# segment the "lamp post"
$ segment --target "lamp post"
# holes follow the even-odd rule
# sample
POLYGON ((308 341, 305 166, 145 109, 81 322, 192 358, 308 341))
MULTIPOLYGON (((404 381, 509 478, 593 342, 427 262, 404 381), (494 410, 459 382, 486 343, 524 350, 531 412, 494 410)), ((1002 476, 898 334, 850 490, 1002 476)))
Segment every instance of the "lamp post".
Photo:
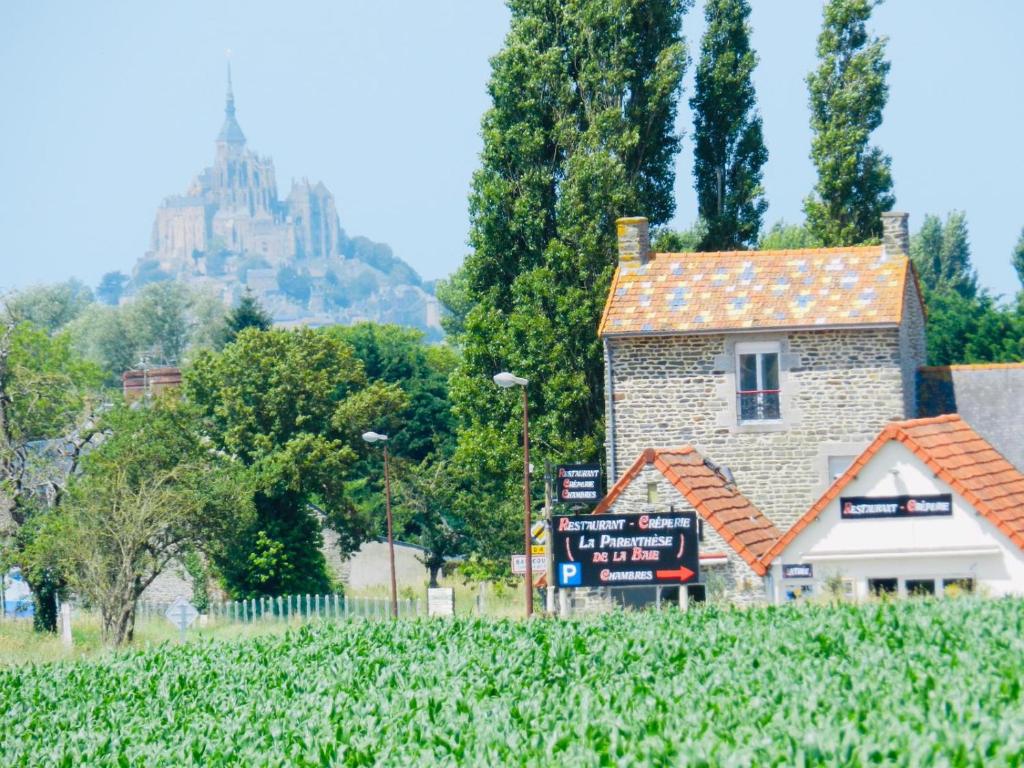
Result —
POLYGON ((522 387, 523 433, 523 449, 524 471, 523 487, 524 499, 524 528, 525 558, 525 607, 527 619, 531 617, 533 612, 533 585, 531 520, 530 475, 527 388, 528 379, 522 378, 507 372, 500 372, 493 377, 494 382, 500 387, 505 388, 516 386, 522 387))
POLYGON ((392 518, 389 473, 389 459, 387 443, 388 436, 370 431, 362 434, 362 439, 368 443, 383 442, 386 516, 387 524, 387 537, 389 552, 391 598, 391 612, 392 618, 397 619, 398 615, 397 590, 392 518))

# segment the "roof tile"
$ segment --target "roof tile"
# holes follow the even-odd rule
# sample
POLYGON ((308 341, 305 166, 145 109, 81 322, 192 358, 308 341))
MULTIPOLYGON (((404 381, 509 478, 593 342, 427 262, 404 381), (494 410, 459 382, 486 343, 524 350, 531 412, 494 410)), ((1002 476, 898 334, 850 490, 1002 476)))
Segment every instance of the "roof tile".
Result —
POLYGON ((654 254, 649 262, 641 267, 620 266, 615 273, 600 328, 600 335, 655 333, 826 325, 899 324, 902 314, 903 288, 911 270, 907 257, 887 257, 880 245, 783 251, 758 251, 654 254))
POLYGON ((856 475, 858 470, 889 441, 901 441, 930 468, 938 478, 947 484, 1019 547, 1024 549, 1024 475, 967 424, 958 414, 890 423, 845 473, 837 479, 825 493, 762 557, 762 563, 766 568, 804 528, 821 514, 827 506, 856 475))
POLYGON ((723 477, 708 466, 701 455, 689 445, 676 449, 646 449, 638 458, 595 509, 595 514, 606 512, 644 467, 653 464, 719 534, 760 576, 766 571, 757 558, 767 552, 781 532, 734 486, 727 484, 723 477))

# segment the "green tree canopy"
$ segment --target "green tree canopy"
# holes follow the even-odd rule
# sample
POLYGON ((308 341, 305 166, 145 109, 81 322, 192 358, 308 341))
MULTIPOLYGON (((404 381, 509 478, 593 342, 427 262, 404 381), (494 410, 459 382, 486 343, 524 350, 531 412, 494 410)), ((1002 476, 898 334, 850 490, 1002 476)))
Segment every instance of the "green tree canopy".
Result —
POLYGON ((225 343, 233 342, 241 331, 247 328, 255 328, 259 330, 268 330, 273 324, 272 318, 262 307, 248 288, 240 300, 239 305, 230 311, 225 320, 225 343))
POLYGON ((699 215, 706 224, 706 232, 699 249, 706 251, 746 248, 756 244, 767 205, 762 185, 762 167, 769 157, 763 141, 761 119, 757 111, 752 74, 758 58, 750 46, 749 4, 744 0, 707 0, 705 7, 707 28, 702 40, 700 61, 697 66, 695 89, 690 105, 694 112, 694 169, 699 215))
POLYGON ((1015 246, 1012 257, 1012 264, 1018 277, 1022 290, 1024 290, 1024 229, 1022 229, 1021 234, 1015 246))
POLYGON ((112 271, 104 274, 96 290, 97 298, 104 303, 111 306, 116 306, 119 302, 130 280, 128 276, 119 271, 112 271))
POLYGON ((30 322, 36 327, 51 333, 63 328, 86 310, 93 301, 93 295, 90 289, 78 280, 72 279, 64 282, 48 285, 37 285, 8 295, 2 299, 8 315, 20 322, 30 322))
POLYGON ((869 144, 871 133, 881 124, 883 110, 888 97, 886 79, 890 64, 884 59, 886 38, 870 37, 865 26, 876 3, 872 0, 828 0, 824 9, 824 21, 817 47, 819 67, 807 77, 810 97, 812 139, 811 156, 818 173, 817 185, 804 204, 808 228, 824 246, 852 245, 878 240, 881 235, 881 212, 892 209, 895 199, 892 193, 891 160, 880 149, 869 144))
POLYGON ((758 245, 759 250, 790 250, 821 247, 820 243, 810 231, 806 225, 798 224, 789 224, 781 219, 773 224, 769 230, 762 235, 758 245))
POLYGON ((962 211, 948 214, 944 225, 937 216, 927 214, 920 229, 911 240, 910 252, 922 284, 930 291, 946 289, 954 291, 968 299, 974 297, 978 291, 976 272, 971 265, 971 257, 966 216, 962 211))
POLYGON ((528 378, 535 446, 552 458, 596 459, 603 442, 603 360, 596 329, 615 264, 615 218, 626 215, 645 214, 655 226, 668 220, 673 212, 674 160, 679 144, 674 122, 686 57, 680 24, 689 0, 581 0, 570 4, 548 0, 511 0, 511 27, 501 51, 493 59, 488 91, 493 104, 483 117, 481 166, 474 174, 470 196, 471 251, 459 272, 439 294, 456 316, 448 327, 464 356, 452 379, 451 397, 459 428, 454 470, 475 489, 466 498, 466 512, 477 518, 477 542, 508 553, 516 528, 496 521, 522 470, 519 399, 496 388, 490 377, 504 368, 528 378))
POLYGON ((59 571, 71 589, 100 611, 104 640, 116 646, 132 640, 136 602, 149 584, 173 562, 198 548, 217 558, 239 530, 251 525, 252 497, 242 466, 210 448, 197 428, 200 423, 197 412, 173 392, 144 404, 120 405, 104 413, 97 423, 105 438, 81 459, 81 472, 73 477, 63 504, 38 519, 38 528, 27 550, 29 574, 38 569, 59 571))
MULTIPOLYGON (((92 418, 98 399, 96 395, 102 376, 101 372, 74 353, 67 334, 61 333, 55 335, 8 315, 0 326, 0 507, 9 523, 0 529, 0 564, 22 564, 32 521, 38 514, 58 504, 63 494, 68 477, 74 472, 81 451, 93 436, 92 418)), ((54 593, 60 586, 60 580, 45 572, 27 573, 36 606, 35 623, 37 629, 56 630, 54 593)))
POLYGON ((398 385, 368 382, 363 367, 351 347, 330 333, 308 329, 256 331, 248 328, 220 352, 202 351, 184 377, 187 396, 202 412, 206 430, 216 446, 249 467, 255 489, 256 519, 216 563, 232 594, 243 596, 324 591, 330 587, 322 550, 321 520, 309 505, 313 501, 326 516, 326 523, 339 534, 342 554, 353 551, 368 535, 372 524, 351 502, 346 489, 351 467, 365 450, 359 435, 369 429, 388 431, 394 417, 407 406, 407 397, 398 385))

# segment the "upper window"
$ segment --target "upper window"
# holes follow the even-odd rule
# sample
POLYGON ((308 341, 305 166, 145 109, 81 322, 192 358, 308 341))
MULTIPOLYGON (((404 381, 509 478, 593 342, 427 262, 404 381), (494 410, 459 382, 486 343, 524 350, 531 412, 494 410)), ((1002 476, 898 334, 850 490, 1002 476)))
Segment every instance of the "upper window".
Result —
POLYGON ((737 344, 737 409, 740 423, 778 420, 781 418, 780 407, 780 352, 778 343, 767 343, 737 344))

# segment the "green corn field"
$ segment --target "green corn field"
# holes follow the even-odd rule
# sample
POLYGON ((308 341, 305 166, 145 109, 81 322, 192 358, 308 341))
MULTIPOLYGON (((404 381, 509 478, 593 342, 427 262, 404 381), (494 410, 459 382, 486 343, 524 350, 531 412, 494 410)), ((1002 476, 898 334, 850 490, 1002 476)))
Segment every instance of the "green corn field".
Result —
POLYGON ((325 622, 239 641, 203 641, 111 655, 100 660, 37 665, 0 671, 0 766, 352 765, 609 766, 688 765, 698 766, 909 765, 995 766, 1024 764, 1024 601, 965 599, 872 604, 652 613, 620 613, 579 620, 500 621, 477 619, 325 622))

